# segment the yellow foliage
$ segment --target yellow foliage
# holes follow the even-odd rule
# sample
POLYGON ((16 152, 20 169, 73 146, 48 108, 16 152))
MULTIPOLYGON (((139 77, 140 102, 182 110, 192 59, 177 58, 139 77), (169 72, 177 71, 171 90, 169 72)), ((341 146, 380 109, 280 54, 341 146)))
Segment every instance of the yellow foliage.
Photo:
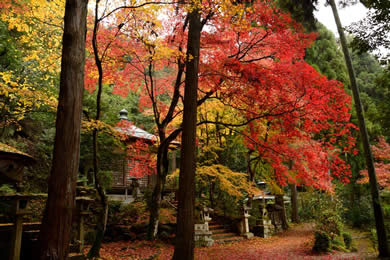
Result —
POLYGON ((8 29, 19 32, 15 36, 16 46, 19 51, 21 64, 17 70, 7 70, 0 73, 0 94, 3 98, 0 101, 0 112, 2 116, 1 127, 6 127, 12 125, 19 127, 18 122, 24 118, 26 113, 37 111, 45 112, 50 111, 55 111, 57 106, 57 99, 53 96, 56 91, 55 85, 58 81, 58 77, 60 69, 60 64, 62 37, 63 32, 62 27, 64 12, 64 0, 2 0, 0 11, 0 20, 8 25, 8 29))
POLYGON ((85 132, 91 132, 96 129, 97 130, 100 132, 102 132, 106 133, 110 135, 115 135, 115 134, 117 131, 110 125, 102 121, 98 120, 82 120, 82 131, 85 132))
POLYGON ((43 0, 11 0, 5 0, 4 6, 8 4, 8 8, 4 8, 0 10, 0 20, 7 23, 9 30, 15 30, 21 33, 21 36, 17 39, 20 45, 22 46, 24 61, 28 62, 32 61, 36 61, 39 66, 34 65, 29 68, 33 71, 46 71, 49 73, 58 73, 60 70, 60 64, 64 10, 64 0, 53 0, 49 1, 43 0))
POLYGON ((36 110, 42 108, 46 111, 55 111, 57 106, 57 99, 49 94, 39 90, 37 90, 27 82, 21 83, 19 82, 23 82, 19 77, 15 77, 12 72, 8 71, 9 72, 0 72, 0 97, 4 97, 0 99, 0 111, 2 118, 0 125, 1 128, 13 125, 19 127, 18 121, 24 119, 25 114, 36 110))
POLYGON ((198 182, 202 185, 208 185, 212 182, 216 183, 220 190, 237 199, 238 200, 242 198, 247 195, 252 195, 257 194, 261 192, 254 184, 248 180, 248 176, 246 173, 236 172, 233 171, 227 167, 219 164, 213 164, 215 165, 198 167, 196 173, 196 177, 198 182))

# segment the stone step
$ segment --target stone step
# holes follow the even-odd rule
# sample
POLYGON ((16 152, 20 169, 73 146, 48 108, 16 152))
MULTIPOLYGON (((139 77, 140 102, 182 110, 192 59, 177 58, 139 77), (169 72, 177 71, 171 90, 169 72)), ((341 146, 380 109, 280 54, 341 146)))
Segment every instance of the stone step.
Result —
POLYGON ((212 238, 214 239, 214 243, 219 244, 221 244, 235 242, 244 240, 244 237, 235 235, 236 236, 224 238, 218 239, 216 239, 212 238))
POLYGON ((209 225, 209 230, 210 230, 225 229, 223 225, 209 225))
POLYGON ((227 230, 223 228, 218 228, 220 229, 209 229, 213 234, 217 234, 229 232, 227 230))
POLYGON ((225 226, 219 223, 209 223, 209 225, 208 223, 209 227, 222 227, 225 226))
POLYGON ((228 238, 237 236, 237 234, 230 232, 224 232, 226 233, 212 234, 212 239, 216 240, 228 238))

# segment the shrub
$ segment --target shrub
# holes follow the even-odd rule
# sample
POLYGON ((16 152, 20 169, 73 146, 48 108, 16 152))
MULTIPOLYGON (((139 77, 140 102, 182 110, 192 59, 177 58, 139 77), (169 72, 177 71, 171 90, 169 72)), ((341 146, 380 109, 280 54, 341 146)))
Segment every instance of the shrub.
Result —
POLYGON ((146 223, 148 222, 149 214, 147 210, 147 207, 145 202, 137 201, 139 202, 135 202, 128 204, 121 205, 119 217, 120 215, 120 224, 125 224, 125 225, 137 223, 146 223))
POLYGON ((371 229, 371 240, 373 244, 373 246, 376 250, 378 248, 378 244, 377 235, 376 229, 371 229))
POLYGON ((333 239, 341 234, 342 228, 343 228, 343 224, 341 218, 335 210, 329 209, 330 210, 325 210, 319 217, 318 215, 316 226, 317 230, 324 232, 329 235, 331 239, 333 239))
POLYGON ((313 250, 317 252, 328 252, 330 248, 330 237, 325 232, 321 231, 316 231, 314 235, 315 235, 315 239, 314 243, 313 250))
POLYGON ((345 246, 348 249, 350 249, 352 244, 352 238, 351 234, 347 233, 343 233, 342 236, 343 234, 343 238, 345 246))
POLYGON ((121 203, 120 201, 108 201, 108 219, 107 223, 109 224, 116 223, 120 221, 120 217, 119 215, 120 211, 121 203))
POLYGON ((352 239, 351 235, 342 232, 343 228, 343 224, 341 216, 342 212, 341 204, 336 197, 325 202, 328 208, 322 208, 322 211, 317 213, 316 217, 316 221, 315 244, 313 250, 320 252, 325 252, 331 249, 343 251, 348 251, 351 247, 352 239))

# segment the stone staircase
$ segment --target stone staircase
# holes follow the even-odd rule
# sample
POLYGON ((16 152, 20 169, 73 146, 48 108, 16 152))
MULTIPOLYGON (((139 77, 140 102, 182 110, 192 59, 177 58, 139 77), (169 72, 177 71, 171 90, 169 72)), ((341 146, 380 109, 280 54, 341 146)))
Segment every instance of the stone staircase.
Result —
POLYGON ((215 221, 211 221, 210 223, 209 221, 209 229, 212 233, 212 234, 211 238, 215 241, 213 242, 219 244, 225 243, 227 243, 244 240, 244 237, 240 236, 235 233, 231 232, 224 227, 224 226, 220 224, 215 221))

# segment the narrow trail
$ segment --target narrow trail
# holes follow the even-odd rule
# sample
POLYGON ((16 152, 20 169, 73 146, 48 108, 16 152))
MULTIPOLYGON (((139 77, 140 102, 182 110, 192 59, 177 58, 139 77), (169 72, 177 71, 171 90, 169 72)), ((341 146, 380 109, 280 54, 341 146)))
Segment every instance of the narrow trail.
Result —
MULTIPOLYGON (((313 233, 314 225, 307 223, 292 226, 288 231, 280 233, 269 238, 260 238, 256 237, 249 240, 245 240, 226 244, 219 244, 204 248, 199 248, 195 249, 195 259, 200 260, 205 260, 209 259, 214 260, 222 259, 227 260, 266 260, 270 259, 275 260, 315 259, 321 260, 336 259, 334 260, 349 259, 375 259, 375 252, 369 249, 369 239, 352 230, 352 236, 358 238, 354 242, 358 251, 349 253, 343 252, 332 252, 325 255, 320 255, 313 253, 311 249, 313 245, 314 237, 313 233)), ((101 253, 101 257, 106 260, 119 259, 171 259, 173 252, 173 246, 159 242, 137 241, 135 242, 117 242, 104 244, 101 253)))
POLYGON ((302 224, 290 228, 289 230, 269 238, 256 238, 226 245, 219 245, 208 248, 198 250, 197 255, 198 259, 225 259, 230 255, 229 259, 305 259, 307 256, 309 260, 314 237, 313 234, 313 224, 302 224))

